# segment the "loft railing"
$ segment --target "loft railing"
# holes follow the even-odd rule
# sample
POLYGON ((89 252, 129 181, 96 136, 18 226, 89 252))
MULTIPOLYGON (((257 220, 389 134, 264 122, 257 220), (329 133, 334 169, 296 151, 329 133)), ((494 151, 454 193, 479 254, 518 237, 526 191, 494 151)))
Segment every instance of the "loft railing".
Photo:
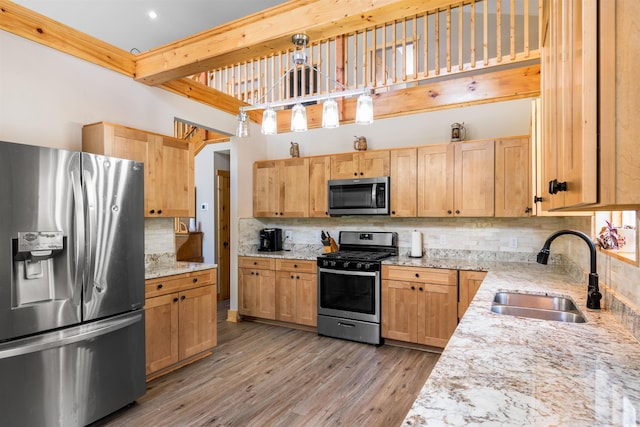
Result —
POLYGON ((378 92, 415 85, 420 81, 454 75, 459 73, 540 59, 539 22, 542 0, 467 0, 400 20, 389 22, 335 38, 311 42, 307 49, 308 63, 321 72, 302 66, 284 76, 293 65, 292 58, 294 48, 269 56, 256 58, 240 63, 216 69, 193 77, 203 83, 249 104, 279 101, 308 94, 324 94, 338 89, 332 80, 338 81, 348 89, 370 87, 378 92))

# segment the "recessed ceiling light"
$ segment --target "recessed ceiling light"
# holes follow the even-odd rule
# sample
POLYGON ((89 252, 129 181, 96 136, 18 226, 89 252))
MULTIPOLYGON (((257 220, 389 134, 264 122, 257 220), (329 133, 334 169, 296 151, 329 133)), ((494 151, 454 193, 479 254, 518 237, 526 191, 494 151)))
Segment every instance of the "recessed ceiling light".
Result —
POLYGON ((150 10, 148 13, 149 18, 152 20, 158 19, 157 18, 157 14, 154 10, 150 10))

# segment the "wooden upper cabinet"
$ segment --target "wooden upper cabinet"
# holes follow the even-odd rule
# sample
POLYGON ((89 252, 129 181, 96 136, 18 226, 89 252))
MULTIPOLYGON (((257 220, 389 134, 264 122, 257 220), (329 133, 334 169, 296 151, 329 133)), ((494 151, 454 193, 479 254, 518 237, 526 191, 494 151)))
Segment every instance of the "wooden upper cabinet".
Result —
POLYGON ((504 139, 495 141, 495 217, 527 217, 532 215, 533 209, 533 200, 531 180, 531 156, 530 141, 528 137, 504 139))
POLYGON ((388 150, 380 150, 378 151, 366 151, 333 155, 331 157, 331 179, 343 179, 390 176, 390 155, 388 150))
POLYGON ((390 150, 390 200, 391 216, 400 217, 415 217, 417 212, 417 148, 414 148, 390 150))
POLYGON ((253 213, 254 217, 275 217, 279 216, 280 210, 280 192, 279 169, 279 165, 277 161, 261 161, 254 163, 253 170, 253 213))
POLYGON ((450 144, 436 144, 417 148, 417 216, 422 217, 444 217, 453 215, 454 193, 453 177, 454 167, 454 146, 450 144))
POLYGON ((477 141, 454 144, 455 157, 454 180, 454 212, 456 216, 471 217, 485 217, 494 215, 494 193, 495 189, 494 152, 494 140, 477 141))
POLYGON ((315 157, 309 159, 309 217, 328 217, 328 182, 331 172, 331 157, 327 156, 315 157))
POLYGON ((145 168, 145 200, 145 217, 195 217, 194 156, 194 146, 182 140, 122 126, 102 122, 83 126, 83 151, 115 157, 144 162, 145 168))
POLYGON ((598 201, 597 151, 598 147, 598 2, 583 0, 570 2, 552 0, 545 3, 545 14, 549 17, 542 48, 543 147, 543 174, 547 186, 543 194, 543 210, 592 205, 598 201))
POLYGON ((473 217, 494 216, 494 188, 495 184, 494 157, 494 140, 488 140, 426 146, 418 149, 418 216, 427 217, 443 217, 450 216, 473 217))
POLYGON ((253 199, 254 217, 307 217, 309 213, 309 158, 296 158, 284 160, 254 162, 253 184, 254 186, 253 199))

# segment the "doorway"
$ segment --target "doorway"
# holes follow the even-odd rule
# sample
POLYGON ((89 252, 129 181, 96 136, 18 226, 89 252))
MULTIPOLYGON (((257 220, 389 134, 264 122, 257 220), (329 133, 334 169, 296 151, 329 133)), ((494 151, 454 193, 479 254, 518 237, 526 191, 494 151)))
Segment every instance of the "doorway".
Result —
POLYGON ((216 204, 217 208, 216 215, 216 230, 217 242, 216 242, 218 258, 218 301, 230 299, 230 172, 225 170, 217 170, 215 179, 216 197, 216 204))

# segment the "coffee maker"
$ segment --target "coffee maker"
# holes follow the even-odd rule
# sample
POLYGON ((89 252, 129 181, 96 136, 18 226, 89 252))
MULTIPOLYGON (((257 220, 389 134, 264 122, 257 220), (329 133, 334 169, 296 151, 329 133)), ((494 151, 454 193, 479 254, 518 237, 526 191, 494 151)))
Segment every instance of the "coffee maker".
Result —
POLYGON ((261 230, 260 229, 259 237, 260 237, 258 250, 261 251, 269 251, 269 252, 282 250, 282 229, 278 228, 266 228, 261 230))

